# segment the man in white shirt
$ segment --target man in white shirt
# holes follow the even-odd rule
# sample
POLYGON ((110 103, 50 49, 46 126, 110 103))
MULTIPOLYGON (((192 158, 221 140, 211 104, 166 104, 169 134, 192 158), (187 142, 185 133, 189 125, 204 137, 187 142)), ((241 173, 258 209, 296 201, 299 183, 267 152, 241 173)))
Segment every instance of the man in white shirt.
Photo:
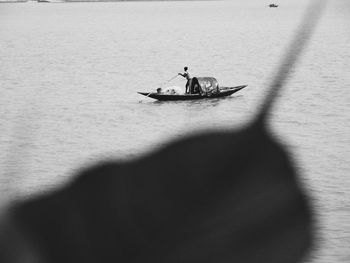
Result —
POLYGON ((186 67, 188 66, 184 67, 184 73, 182 74, 183 73, 178 73, 178 75, 180 75, 187 79, 186 88, 186 93, 189 93, 190 91, 190 86, 192 78, 190 73, 188 71, 188 67, 186 67))

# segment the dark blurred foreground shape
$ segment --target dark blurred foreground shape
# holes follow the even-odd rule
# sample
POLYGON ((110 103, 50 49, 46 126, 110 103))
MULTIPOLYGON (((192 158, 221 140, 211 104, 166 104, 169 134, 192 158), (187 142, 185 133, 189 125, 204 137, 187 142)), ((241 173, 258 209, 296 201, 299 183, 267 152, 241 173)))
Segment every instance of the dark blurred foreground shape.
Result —
MULTIPOLYGON (((301 51, 318 17, 307 13, 288 55, 282 62, 267 98, 256 120, 251 125, 236 131, 220 131, 200 134, 170 143, 163 148, 132 162, 107 162, 81 171, 74 182, 46 195, 13 205, 6 215, 1 218, 0 231, 0 263, 64 263, 131 262, 176 262, 191 263, 196 262, 219 263, 234 262, 257 263, 299 263, 311 248, 313 224, 311 209, 288 153, 267 131, 266 122, 272 104, 301 51)), ((309 9, 315 14, 320 13, 320 0, 309 9)))
POLYGON ((310 246, 312 235, 311 217, 306 198, 299 186, 295 172, 286 152, 282 148, 266 131, 261 123, 256 123, 251 126, 236 132, 231 131, 203 134, 173 143, 162 149, 138 160, 128 163, 113 162, 105 163, 82 172, 73 183, 55 192, 27 202, 20 203, 12 209, 6 230, 11 233, 1 237, 2 241, 1 262, 85 262, 226 262, 278 262, 283 263, 298 262, 310 246), (27 253, 26 258, 34 258, 34 261, 22 261, 23 256, 17 253, 27 253), (183 161, 179 162, 179 155, 183 161))

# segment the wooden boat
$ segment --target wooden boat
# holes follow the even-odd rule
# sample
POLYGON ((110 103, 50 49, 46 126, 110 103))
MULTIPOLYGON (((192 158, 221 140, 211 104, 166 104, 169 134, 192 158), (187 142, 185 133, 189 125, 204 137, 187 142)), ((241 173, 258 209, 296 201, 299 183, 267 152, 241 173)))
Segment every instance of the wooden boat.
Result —
POLYGON ((163 92, 159 89, 155 92, 138 92, 139 94, 155 99, 162 101, 190 100, 205 99, 225 97, 233 94, 246 87, 248 85, 243 85, 232 87, 219 87, 218 83, 216 79, 211 77, 194 77, 190 83, 189 86, 190 93, 179 94, 175 92, 163 92))

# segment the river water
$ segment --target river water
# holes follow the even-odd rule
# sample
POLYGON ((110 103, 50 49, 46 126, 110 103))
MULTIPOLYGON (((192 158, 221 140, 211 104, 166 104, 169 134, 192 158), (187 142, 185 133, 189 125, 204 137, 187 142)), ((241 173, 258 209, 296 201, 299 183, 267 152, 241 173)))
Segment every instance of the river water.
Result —
MULTIPOLYGON (((2 200, 30 196, 53 188, 71 179, 81 166, 90 165, 107 158, 122 159, 134 158, 163 145, 169 140, 182 137, 200 129, 238 128, 248 123, 256 114, 278 65, 307 5, 307 1, 284 0, 278 8, 267 8, 267 1, 213 1, 78 3, 43 4, 37 3, 0 4, 0 11, 0 174, 2 200), (193 102, 173 102, 161 103, 137 94, 137 91, 153 91, 181 71, 187 65, 194 76, 215 76, 221 85, 230 86, 248 84, 247 88, 228 98, 193 102)), ((318 221, 318 248, 311 257, 311 262, 350 262, 350 148, 350 74, 350 38, 349 23, 350 5, 347 0, 337 0, 327 6, 313 38, 279 98, 270 122, 273 133, 289 147, 307 189, 313 199, 318 221)), ((179 77, 165 85, 184 88, 185 81, 179 77)))

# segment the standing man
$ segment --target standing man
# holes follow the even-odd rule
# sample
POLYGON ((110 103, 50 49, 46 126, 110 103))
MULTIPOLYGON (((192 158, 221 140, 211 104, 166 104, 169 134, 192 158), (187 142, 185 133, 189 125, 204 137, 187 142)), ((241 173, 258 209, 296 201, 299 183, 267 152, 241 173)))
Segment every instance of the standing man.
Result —
POLYGON ((192 81, 191 82, 192 78, 189 72, 188 73, 188 68, 186 65, 184 68, 184 73, 182 74, 183 73, 178 73, 178 75, 180 75, 187 79, 186 88, 186 93, 190 93, 190 86, 192 85, 190 85, 192 81))

